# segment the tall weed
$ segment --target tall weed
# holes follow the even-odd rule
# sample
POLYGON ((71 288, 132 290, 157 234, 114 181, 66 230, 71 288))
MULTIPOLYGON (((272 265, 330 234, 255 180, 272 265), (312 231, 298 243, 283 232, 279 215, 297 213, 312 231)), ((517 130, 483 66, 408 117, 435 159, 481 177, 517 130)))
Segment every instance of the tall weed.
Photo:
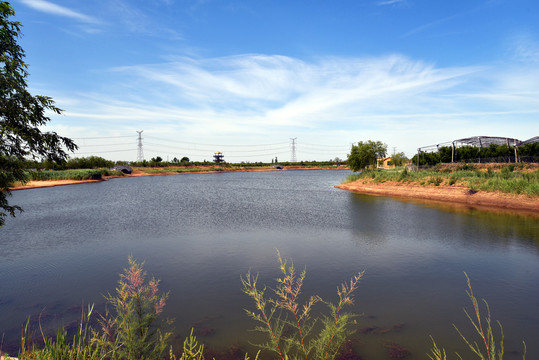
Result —
MULTIPOLYGON (((504 353, 504 337, 503 328, 499 320, 497 323, 500 331, 499 340, 495 339, 490 310, 488 303, 483 298, 483 302, 485 306, 486 314, 482 316, 480 307, 472 289, 471 282, 467 274, 465 273, 468 289, 467 294, 472 304, 473 311, 471 313, 464 309, 466 315, 476 333, 477 340, 471 340, 464 335, 455 325, 453 325, 456 330, 462 339, 477 359, 484 360, 502 360, 504 353)), ((439 347, 431 336, 433 347, 428 355, 431 360, 447 360, 445 349, 439 347)), ((523 360, 526 358, 526 346, 524 342, 523 360)), ((464 358, 457 353, 457 357, 462 360, 464 358)))
POLYGON ((293 264, 288 266, 278 252, 278 258, 282 277, 276 279, 277 285, 272 291, 275 296, 266 297, 267 286, 262 289, 257 288, 258 275, 252 275, 249 270, 245 278, 241 278, 244 293, 254 300, 256 311, 246 310, 248 316, 260 324, 254 330, 266 334, 268 342, 256 345, 261 349, 276 353, 281 360, 290 358, 307 360, 311 358, 326 360, 333 360, 338 354, 343 344, 352 332, 351 328, 352 320, 356 315, 344 311, 344 307, 353 305, 353 295, 364 272, 359 273, 351 279, 349 283, 344 283, 339 287, 337 292, 339 299, 337 304, 325 301, 316 295, 312 296, 301 305, 299 299, 306 274, 305 270, 297 274, 293 264), (329 310, 329 314, 318 317, 311 317, 312 307, 319 302, 325 303, 329 310))
POLYGON ((143 270, 143 264, 139 264, 130 255, 129 265, 121 275, 115 295, 106 296, 108 303, 112 306, 116 314, 113 318, 108 314, 101 317, 102 331, 101 336, 96 337, 103 346, 109 346, 113 349, 120 359, 136 360, 161 358, 167 346, 167 341, 173 333, 164 331, 162 325, 157 320, 165 305, 168 294, 158 294, 159 281, 153 278, 146 283, 146 274, 143 270))

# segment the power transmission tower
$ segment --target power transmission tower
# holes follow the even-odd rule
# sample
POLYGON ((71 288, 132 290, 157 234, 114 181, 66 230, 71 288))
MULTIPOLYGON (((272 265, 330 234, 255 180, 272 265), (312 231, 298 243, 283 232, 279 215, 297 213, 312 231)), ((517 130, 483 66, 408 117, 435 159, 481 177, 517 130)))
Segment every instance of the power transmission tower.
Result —
POLYGON ((291 147, 291 162, 297 162, 296 155, 296 145, 295 141, 297 140, 297 136, 296 138, 290 138, 291 142, 292 140, 291 147))
POLYGON ((137 162, 143 162, 144 160, 143 149, 142 138, 141 133, 142 135, 143 130, 139 131, 135 131, 138 133, 138 147, 137 158, 137 162))

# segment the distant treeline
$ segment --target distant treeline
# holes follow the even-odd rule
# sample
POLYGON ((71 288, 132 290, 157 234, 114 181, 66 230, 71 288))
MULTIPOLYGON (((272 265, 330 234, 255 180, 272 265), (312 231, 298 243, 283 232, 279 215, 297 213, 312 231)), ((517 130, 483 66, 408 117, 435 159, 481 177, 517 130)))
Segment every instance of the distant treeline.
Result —
MULTIPOLYGON (((513 146, 491 144, 490 146, 480 148, 472 146, 465 146, 456 148, 453 161, 456 162, 515 162, 515 150, 513 146)), ((452 163, 452 147, 448 146, 444 146, 439 148, 437 152, 422 152, 419 156, 419 165, 435 165, 439 163, 452 163)), ((539 162, 539 143, 533 143, 517 147, 518 160, 526 162, 539 162)), ((418 153, 412 159, 412 164, 417 164, 418 160, 418 153)))
MULTIPOLYGON (((24 165, 25 169, 46 170, 60 170, 83 169, 100 169, 105 168, 110 169, 117 165, 127 165, 135 167, 163 167, 172 166, 176 167, 181 166, 187 167, 202 166, 210 166, 216 164, 212 161, 190 161, 186 157, 179 161, 174 161, 170 162, 164 161, 159 157, 154 158, 140 162, 118 161, 111 161, 98 156, 91 156, 87 157, 75 157, 61 163, 54 162, 47 160, 39 161, 27 160, 24 165)), ((328 166, 339 165, 343 163, 342 161, 301 161, 299 162, 279 162, 278 165, 288 166, 307 167, 328 166)), ((242 162, 238 163, 221 163, 220 166, 224 166, 231 165, 245 167, 259 167, 277 165, 277 163, 261 162, 242 162)))

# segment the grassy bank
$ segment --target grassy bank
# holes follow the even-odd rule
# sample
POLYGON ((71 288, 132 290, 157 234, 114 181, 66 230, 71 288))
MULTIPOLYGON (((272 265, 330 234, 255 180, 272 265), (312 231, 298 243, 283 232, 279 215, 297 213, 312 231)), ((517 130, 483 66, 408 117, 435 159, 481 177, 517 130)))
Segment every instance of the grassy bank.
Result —
POLYGON ((425 186, 441 186, 441 185, 466 187, 475 191, 498 192, 513 194, 522 194, 532 197, 539 197, 539 164, 513 164, 509 165, 491 164, 478 165, 462 164, 441 164, 427 170, 411 171, 405 168, 386 170, 371 170, 349 176, 345 182, 362 180, 376 183, 395 182, 425 186))
POLYGON ((237 167, 231 167, 226 169, 220 166, 207 166, 183 167, 167 166, 169 167, 151 168, 136 168, 138 172, 146 174, 157 174, 180 173, 186 173, 209 172, 218 172, 227 170, 234 171, 242 170, 237 167))
POLYGON ((103 178, 103 176, 121 176, 124 174, 119 171, 115 171, 107 169, 77 169, 75 170, 48 170, 30 171, 26 172, 28 180, 42 181, 61 180, 99 180, 103 178))

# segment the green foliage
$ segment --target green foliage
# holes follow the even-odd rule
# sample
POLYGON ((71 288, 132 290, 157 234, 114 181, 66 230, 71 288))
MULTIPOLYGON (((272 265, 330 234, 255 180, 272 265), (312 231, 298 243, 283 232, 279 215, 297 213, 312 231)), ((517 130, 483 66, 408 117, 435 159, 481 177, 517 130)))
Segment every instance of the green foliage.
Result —
POLYGON ((443 178, 441 176, 437 176, 429 179, 428 183, 435 184, 433 185, 438 186, 443 183, 443 178))
POLYGON ((290 358, 308 360, 309 357, 324 360, 334 360, 345 341, 352 334, 351 325, 354 314, 344 312, 343 307, 353 305, 353 294, 356 289, 363 274, 362 271, 352 278, 349 283, 343 283, 338 289, 339 301, 336 305, 323 300, 318 296, 312 296, 301 306, 299 300, 306 271, 297 274, 293 264, 288 266, 278 252, 278 258, 282 275, 277 281, 277 286, 273 291, 276 297, 265 297, 266 287, 261 290, 257 287, 258 275, 252 275, 249 271, 245 278, 241 278, 244 292, 254 300, 256 311, 246 310, 247 315, 260 324, 253 329, 267 335, 268 341, 262 344, 256 344, 260 349, 274 352, 283 360, 290 358), (318 318, 312 318, 311 312, 314 305, 319 302, 325 303, 329 310, 329 315, 323 315, 318 318), (319 322, 320 326, 314 326, 319 322))
POLYGON ((11 195, 9 188, 14 182, 24 182, 28 179, 22 170, 25 159, 43 158, 58 162, 63 161, 67 156, 64 148, 71 151, 77 148, 72 140, 58 135, 54 132, 44 132, 40 129, 48 123, 51 119, 45 114, 49 111, 60 115, 61 110, 55 106, 53 101, 50 97, 30 94, 27 89, 28 65, 24 62, 25 52, 17 42, 21 34, 21 23, 9 19, 15 14, 13 9, 7 1, 0 1, 0 136, 0 226, 3 224, 7 215, 15 216, 16 212, 22 211, 21 207, 9 205, 7 197, 11 195))
POLYGON ((404 153, 405 152, 399 152, 401 153, 397 153, 391 156, 391 160, 389 163, 389 165, 401 166, 405 165, 408 160, 408 159, 404 153))
MULTIPOLYGON (((199 345, 198 342, 193 334, 193 329, 192 329, 189 337, 184 340, 183 347, 182 356, 181 354, 180 360, 204 360, 203 349, 204 351, 204 345, 199 345)), ((169 353, 170 360, 177 360, 177 357, 173 353, 171 347, 169 353)))
POLYGON ((407 169, 408 168, 404 168, 400 174, 398 178, 398 180, 399 182, 405 180, 409 177, 409 173, 407 169))
MULTIPOLYGON (((454 154, 452 147, 448 146, 439 147, 436 152, 428 153, 423 151, 419 156, 419 165, 422 166, 428 165, 433 166, 440 163, 449 163, 453 161, 457 162, 470 161, 480 161, 484 162, 484 159, 493 159, 500 162, 514 161, 515 151, 512 146, 491 144, 487 147, 482 148, 471 146, 464 146, 456 148, 454 154)), ((525 161, 537 161, 539 158, 539 143, 532 143, 518 147, 518 152, 519 158, 524 157, 529 159, 525 161)), ((411 160, 413 164, 417 164, 418 156, 417 153, 411 160)))
POLYGON ((347 162, 349 166, 352 171, 356 171, 363 170, 369 166, 376 167, 377 160, 386 156, 387 149, 387 145, 379 141, 367 140, 369 141, 365 142, 360 141, 357 145, 352 145, 351 152, 348 156, 347 162))
POLYGON ((482 169, 476 165, 471 165, 467 164, 455 166, 444 165, 444 168, 416 171, 418 172, 410 172, 406 169, 401 171, 395 170, 388 170, 364 171, 360 174, 352 174, 344 182, 350 182, 360 180, 366 180, 381 183, 387 181, 394 181, 421 184, 419 185, 430 184, 438 186, 444 183, 468 187, 474 190, 478 190, 490 192, 500 192, 514 194, 523 194, 531 197, 535 197, 539 196, 539 169, 532 171, 521 170, 514 164, 502 167, 501 170, 497 171, 489 167, 488 169, 482 169))
POLYGON ((93 305, 88 307, 87 313, 82 312, 80 324, 77 331, 73 337, 72 341, 68 341, 65 329, 60 329, 54 339, 46 339, 42 332, 43 344, 43 349, 37 349, 34 343, 30 342, 29 327, 29 320, 25 325, 21 342, 21 351, 17 357, 22 360, 55 360, 86 359, 91 360, 96 359, 103 359, 106 354, 104 349, 92 343, 91 335, 90 320, 93 310, 93 305))
POLYGON ((106 169, 80 169, 78 170, 61 170, 63 171, 49 170, 35 171, 27 172, 27 176, 28 176, 30 180, 36 180, 40 181, 49 180, 100 180, 104 176, 116 175, 117 176, 121 176, 124 174, 120 171, 114 171, 106 169))
POLYGON ((97 156, 90 156, 88 157, 79 158, 75 158, 69 159, 65 164, 66 169, 86 169, 107 168, 111 168, 114 166, 114 162, 97 156))

